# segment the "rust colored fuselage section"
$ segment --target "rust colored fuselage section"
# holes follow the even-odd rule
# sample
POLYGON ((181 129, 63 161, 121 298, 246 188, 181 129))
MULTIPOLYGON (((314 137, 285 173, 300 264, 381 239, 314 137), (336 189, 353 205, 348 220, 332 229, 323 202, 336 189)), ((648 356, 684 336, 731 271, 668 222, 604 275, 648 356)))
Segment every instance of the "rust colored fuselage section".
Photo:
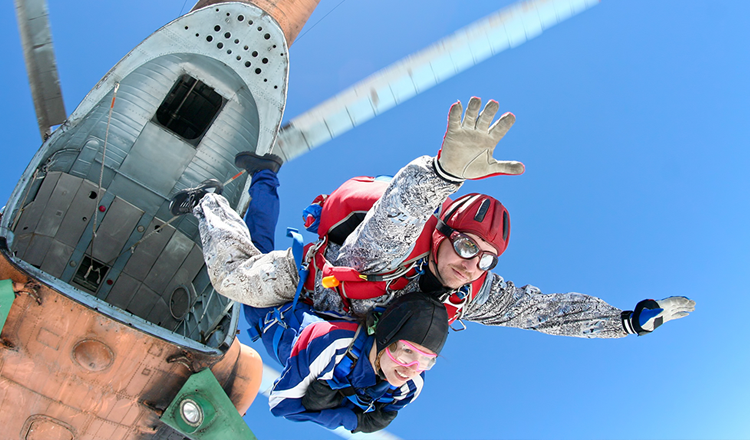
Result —
MULTIPOLYGON (((291 46, 301 30, 318 4, 320 0, 237 0, 237 2, 251 4, 257 6, 268 14, 276 21, 283 32, 286 38, 288 45, 291 46)), ((224 3, 226 0, 199 0, 193 8, 195 10, 214 4, 224 3)))
MULTIPOLYGON (((180 439, 184 437, 159 421, 159 417, 191 374, 210 367, 241 414, 249 407, 260 386, 262 363, 258 354, 235 339, 230 348, 218 355, 207 354, 178 346, 121 323, 85 306, 46 286, 38 289, 38 299, 24 294, 16 297, 1 335, 0 350, 0 422, 2 438, 32 440, 71 440, 180 439)), ((14 266, 3 251, 0 260, 0 279, 11 279, 18 282, 35 281, 18 267, 14 266)))

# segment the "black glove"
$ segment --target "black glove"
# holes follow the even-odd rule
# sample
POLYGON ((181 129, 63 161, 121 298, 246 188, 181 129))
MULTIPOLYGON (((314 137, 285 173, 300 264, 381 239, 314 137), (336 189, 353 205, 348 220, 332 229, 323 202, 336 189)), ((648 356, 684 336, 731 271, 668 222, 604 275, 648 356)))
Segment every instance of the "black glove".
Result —
POLYGON ((397 411, 384 411, 381 409, 377 409, 374 411, 366 413, 360 411, 356 411, 357 419, 358 423, 356 428, 351 432, 354 433, 360 432, 367 433, 372 433, 386 428, 397 416, 397 411))
POLYGON ((302 399, 302 405, 309 411, 322 411, 320 410, 335 408, 341 405, 342 402, 345 397, 337 390, 332 389, 325 381, 317 380, 311 383, 302 399))

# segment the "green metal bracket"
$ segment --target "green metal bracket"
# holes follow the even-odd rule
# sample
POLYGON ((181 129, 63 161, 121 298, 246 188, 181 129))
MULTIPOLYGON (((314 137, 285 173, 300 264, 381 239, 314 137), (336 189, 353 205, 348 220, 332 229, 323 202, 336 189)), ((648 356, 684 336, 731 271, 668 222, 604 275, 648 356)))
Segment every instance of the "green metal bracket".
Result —
POLYGON ((160 420, 164 423, 193 440, 223 440, 227 439, 246 440, 258 440, 246 424, 209 368, 190 376, 175 398, 164 412, 160 420))
POLYGON ((15 294, 13 290, 13 284, 12 280, 0 280, 0 333, 1 333, 10 311, 10 310, 15 298, 15 294))

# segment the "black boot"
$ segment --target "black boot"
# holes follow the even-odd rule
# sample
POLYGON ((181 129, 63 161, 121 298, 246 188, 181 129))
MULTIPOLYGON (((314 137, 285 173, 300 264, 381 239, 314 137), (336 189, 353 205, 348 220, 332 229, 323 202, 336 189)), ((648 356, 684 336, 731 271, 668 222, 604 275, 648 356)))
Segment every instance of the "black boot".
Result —
POLYGON ((284 161, 279 156, 269 153, 261 156, 251 152, 239 152, 235 158, 235 166, 241 169, 245 169, 251 175, 260 170, 268 169, 277 174, 284 161))
POLYGON ((217 179, 208 179, 200 184, 198 187, 184 190, 179 192, 174 195, 170 202, 169 208, 172 215, 177 216, 185 214, 192 213, 192 210, 207 193, 222 194, 223 186, 217 179))

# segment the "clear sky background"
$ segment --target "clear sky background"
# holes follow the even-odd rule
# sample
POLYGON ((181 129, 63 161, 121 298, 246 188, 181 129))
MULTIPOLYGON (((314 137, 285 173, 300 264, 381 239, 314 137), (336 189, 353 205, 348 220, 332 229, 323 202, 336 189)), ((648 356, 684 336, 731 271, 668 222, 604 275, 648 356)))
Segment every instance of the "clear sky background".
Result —
MULTIPOLYGON (((549 336, 529 331, 469 324, 466 331, 451 334, 441 360, 428 375, 425 392, 394 421, 388 431, 405 439, 750 439, 748 325, 750 240, 748 175, 750 168, 750 2, 742 0, 608 0, 434 88, 281 168, 282 211, 276 247, 286 248, 285 226, 301 227, 300 212, 318 193, 328 193, 350 176, 392 174, 417 155, 433 155, 439 150, 450 103, 474 96, 499 100, 501 111, 514 111, 518 121, 494 153, 497 158, 524 161, 526 174, 467 183, 458 194, 483 191, 503 201, 512 215, 511 244, 494 271, 519 285, 533 284, 546 293, 575 291, 600 297, 618 308, 632 309, 640 299, 684 295, 697 301, 697 310, 685 319, 667 323, 651 335, 610 340, 590 340, 549 336)), ((323 0, 292 49, 286 120, 299 114, 381 68, 512 2, 504 0, 347 0, 323 0)), ((115 62, 151 33, 190 8, 192 0, 67 1, 49 0, 55 48, 68 114, 115 62)), ((11 1, 0 4, 1 55, 0 108, 4 138, 0 198, 4 202, 40 143, 11 1)), ((258 397, 246 420, 260 439, 339 438, 315 425, 289 422, 269 415, 266 398, 258 397)))

